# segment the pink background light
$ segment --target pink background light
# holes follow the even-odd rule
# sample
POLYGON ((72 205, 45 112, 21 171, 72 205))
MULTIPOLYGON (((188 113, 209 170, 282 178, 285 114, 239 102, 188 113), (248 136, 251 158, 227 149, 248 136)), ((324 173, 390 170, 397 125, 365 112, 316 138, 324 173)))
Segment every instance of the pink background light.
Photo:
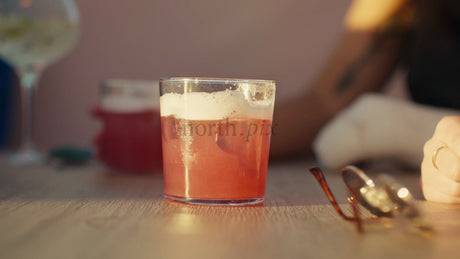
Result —
POLYGON ((81 18, 81 35, 77 46, 70 54, 45 71, 37 93, 35 126, 36 140, 40 149, 47 149, 54 146, 69 144, 87 147, 92 147, 92 140, 100 126, 98 121, 90 116, 90 110, 98 102, 99 86, 102 80, 108 78, 153 79, 171 76, 199 76, 274 79, 277 83, 277 101, 289 98, 307 87, 326 60, 342 30, 342 21, 350 1, 296 0, 242 0, 224 1, 202 0, 138 0, 134 1, 114 0, 79 0, 78 4, 81 18))

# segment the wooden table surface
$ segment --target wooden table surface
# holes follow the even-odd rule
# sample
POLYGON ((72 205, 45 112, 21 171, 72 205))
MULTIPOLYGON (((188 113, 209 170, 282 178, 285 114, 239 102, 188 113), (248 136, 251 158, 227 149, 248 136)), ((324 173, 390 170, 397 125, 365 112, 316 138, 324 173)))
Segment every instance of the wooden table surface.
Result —
MULTIPOLYGON (((383 220, 381 224, 366 224, 364 234, 358 234, 352 224, 341 219, 329 204, 321 189, 307 170, 312 164, 308 162, 288 162, 269 165, 266 200, 263 205, 250 207, 213 207, 185 205, 167 201, 162 198, 162 174, 144 176, 109 173, 104 167, 97 165, 58 170, 46 166, 22 168, 14 168, 0 164, 0 258, 322 258, 456 258, 460 252, 460 206, 418 201, 420 208, 433 223, 435 234, 420 233, 399 223, 400 227, 394 227, 390 220, 383 220)), ((351 211, 346 202, 347 192, 336 172, 327 174, 332 189, 347 212, 351 211)), ((418 172, 400 172, 393 174, 414 193, 417 199, 423 200, 418 187, 418 172)))

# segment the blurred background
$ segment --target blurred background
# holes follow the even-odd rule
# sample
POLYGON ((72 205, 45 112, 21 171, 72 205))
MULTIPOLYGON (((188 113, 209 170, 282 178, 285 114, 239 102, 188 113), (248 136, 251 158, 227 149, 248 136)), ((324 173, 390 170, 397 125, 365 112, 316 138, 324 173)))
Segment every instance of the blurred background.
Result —
MULTIPOLYGON (((39 149, 43 150, 62 145, 73 145, 83 147, 92 147, 92 141, 100 125, 89 113, 98 101, 100 82, 107 78, 154 79, 171 76, 197 76, 270 79, 277 81, 277 102, 287 99, 307 87, 326 61, 342 29, 342 20, 351 1, 335 0, 250 0, 217 1, 209 0, 137 0, 131 1, 77 0, 81 18, 81 34, 76 48, 68 55, 46 69, 39 83, 35 105, 35 140, 39 149)), ((5 64, 0 64, 0 147, 13 144, 17 138, 18 119, 16 79, 5 64)), ((397 74, 388 86, 387 93, 404 98, 402 76, 397 74)))

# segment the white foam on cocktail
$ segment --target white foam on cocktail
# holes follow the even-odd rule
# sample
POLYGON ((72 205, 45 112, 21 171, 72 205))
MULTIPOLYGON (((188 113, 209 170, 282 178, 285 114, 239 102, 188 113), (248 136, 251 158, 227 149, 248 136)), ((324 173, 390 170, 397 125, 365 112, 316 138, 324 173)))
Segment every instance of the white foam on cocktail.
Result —
POLYGON ((159 105, 158 101, 153 98, 131 98, 124 96, 104 96, 101 101, 101 106, 103 110, 110 112, 128 113, 135 112, 140 112, 148 110, 159 110, 159 105))
POLYGON ((219 120, 227 118, 244 118, 265 119, 272 120, 273 105, 272 101, 247 101, 243 93, 239 91, 220 91, 211 93, 197 92, 192 92, 184 94, 168 93, 160 97, 161 116, 169 116, 173 115, 177 118, 192 120, 219 120))

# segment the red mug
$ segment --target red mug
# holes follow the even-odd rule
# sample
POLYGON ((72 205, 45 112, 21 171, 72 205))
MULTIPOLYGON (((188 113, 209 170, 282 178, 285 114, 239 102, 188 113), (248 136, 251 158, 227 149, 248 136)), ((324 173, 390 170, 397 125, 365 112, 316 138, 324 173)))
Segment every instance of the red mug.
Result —
POLYGON ((161 131, 161 124, 159 108, 158 85, 158 81, 148 81, 130 80, 113 79, 104 81, 101 87, 101 103, 92 110, 92 115, 101 120, 103 125, 101 130, 98 134, 94 141, 97 149, 97 157, 105 164, 109 167, 118 171, 135 172, 150 172, 161 170, 162 166, 161 131))

